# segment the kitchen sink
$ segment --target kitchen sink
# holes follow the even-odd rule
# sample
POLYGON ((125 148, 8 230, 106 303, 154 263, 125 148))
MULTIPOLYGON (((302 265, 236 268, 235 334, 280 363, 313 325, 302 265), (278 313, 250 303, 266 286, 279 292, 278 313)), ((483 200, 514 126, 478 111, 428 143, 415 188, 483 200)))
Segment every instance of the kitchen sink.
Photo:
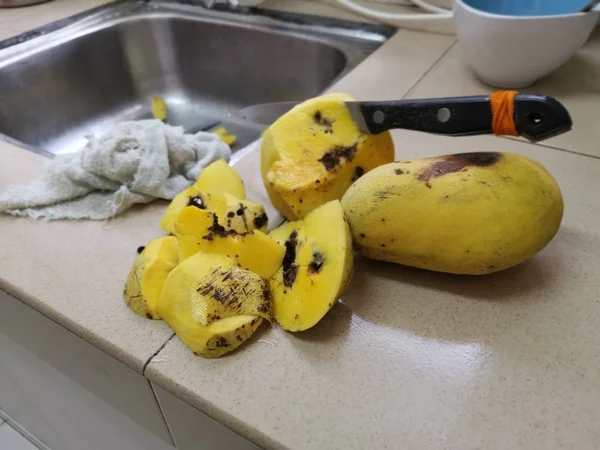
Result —
MULTIPOLYGON (((239 109, 259 103, 302 100, 319 94, 353 68, 389 38, 393 32, 390 28, 305 15, 271 12, 243 7, 210 9, 187 2, 165 1, 117 1, 0 43, 0 137, 47 156, 77 151, 84 147, 87 135, 103 133, 119 121, 151 118, 151 99, 159 95, 167 104, 169 124, 182 126, 190 132, 210 129, 239 109)), ((235 123, 229 130, 239 135, 237 147, 241 148, 259 138, 259 132, 254 126, 235 123)))

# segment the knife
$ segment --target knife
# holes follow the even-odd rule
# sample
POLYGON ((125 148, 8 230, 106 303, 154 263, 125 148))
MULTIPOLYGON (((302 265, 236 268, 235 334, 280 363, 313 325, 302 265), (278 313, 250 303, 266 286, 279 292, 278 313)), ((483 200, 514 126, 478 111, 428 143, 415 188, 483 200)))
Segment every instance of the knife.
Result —
MULTIPOLYGON (((457 136, 492 134, 492 110, 489 95, 471 96, 368 102, 345 102, 361 131, 368 134, 376 134, 393 129, 404 129, 442 135, 457 136)), ((570 131, 572 127, 572 120, 566 108, 554 98, 547 96, 524 94, 517 94, 514 101, 514 111, 513 118, 518 134, 534 142, 543 140, 570 131)), ((266 128, 283 115, 301 102, 280 102, 253 105, 240 110, 229 117, 266 128)))

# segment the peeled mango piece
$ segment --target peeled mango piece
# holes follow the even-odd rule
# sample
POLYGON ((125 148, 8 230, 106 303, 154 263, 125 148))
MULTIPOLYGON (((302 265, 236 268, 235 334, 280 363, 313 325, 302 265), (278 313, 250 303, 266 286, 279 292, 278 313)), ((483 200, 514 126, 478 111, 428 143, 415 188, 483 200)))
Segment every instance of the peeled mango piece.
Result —
MULTIPOLYGON (((161 221, 160 227, 166 232, 172 234, 174 233, 174 223, 182 210, 186 207, 192 205, 202 209, 211 209, 211 201, 224 203, 219 198, 224 194, 228 194, 241 200, 245 200, 246 195, 242 180, 232 167, 224 160, 218 160, 205 168, 193 185, 179 193, 170 203, 161 221)), ((264 209, 261 205, 255 204, 253 211, 260 215, 261 207, 264 214, 264 209)))
POLYGON ((153 97, 151 101, 151 106, 153 118, 161 121, 166 122, 167 118, 167 107, 162 97, 153 97))
POLYGON ((366 257, 441 272, 476 275, 492 273, 518 265, 543 249, 557 233, 563 216, 563 200, 558 184, 542 165, 524 156, 510 153, 484 153, 448 155, 418 160, 393 163, 377 168, 356 182, 345 195, 342 202, 358 251, 366 257))
POLYGON ((223 255, 213 255, 198 253, 178 265, 168 276, 161 294, 158 309, 160 315, 169 325, 181 340, 187 346, 197 355, 212 358, 218 357, 235 349, 251 336, 265 318, 271 318, 271 295, 267 280, 249 271, 235 267, 235 261, 223 255))
POLYGON ((237 136, 233 134, 228 132, 226 128, 222 127, 217 128, 210 131, 220 137, 223 142, 231 147, 236 141, 237 140, 237 136))
POLYGON ((193 207, 185 207, 175 223, 175 234, 178 240, 179 258, 183 261, 199 252, 225 255, 233 259, 238 267, 249 270, 266 278, 270 278, 281 265, 283 260, 285 249, 272 238, 258 230, 253 230, 245 233, 239 234, 232 230, 227 230, 219 224, 217 217, 214 213, 193 207))
POLYGON ((271 232, 270 236, 286 248, 283 264, 270 281, 273 298, 273 312, 275 318, 282 328, 291 331, 301 331, 313 327, 334 305, 349 281, 353 266, 353 258, 351 234, 340 203, 336 200, 327 203, 311 212, 301 221, 287 223, 271 232))
POLYGON ((229 194, 225 193, 214 197, 208 201, 209 209, 217 214, 219 224, 227 230, 232 230, 241 234, 253 230, 257 230, 266 231, 268 226, 268 218, 265 211, 264 206, 258 203, 246 200, 241 200, 229 194))
POLYGON ((124 299, 130 309, 140 316, 152 319, 160 319, 157 309, 160 294, 167 276, 175 267, 178 263, 178 250, 176 237, 168 236, 152 240, 138 256, 127 278, 124 290, 124 299))
POLYGON ((225 160, 221 159, 211 164, 204 169, 194 184, 194 187, 200 192, 215 194, 220 194, 227 193, 240 199, 246 199, 246 194, 243 182, 241 178, 237 173, 225 160))
POLYGON ((394 160, 394 147, 389 131, 376 135, 366 135, 360 132, 344 102, 353 100, 350 96, 343 94, 328 94, 301 103, 282 116, 264 132, 261 147, 261 172, 263 181, 272 203, 287 219, 294 220, 305 217, 313 209, 332 200, 340 199, 353 181, 376 167, 394 160))

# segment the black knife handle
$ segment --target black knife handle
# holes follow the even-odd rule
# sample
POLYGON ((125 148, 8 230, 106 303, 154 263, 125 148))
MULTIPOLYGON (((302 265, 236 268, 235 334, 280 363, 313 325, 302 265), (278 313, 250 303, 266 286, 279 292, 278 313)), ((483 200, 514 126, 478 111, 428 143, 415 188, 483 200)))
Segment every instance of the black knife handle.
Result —
MULTIPOLYGON (((462 97, 437 98, 375 102, 362 102, 361 109, 367 127, 373 135, 392 129, 405 129, 437 134, 456 136, 492 134, 492 110, 489 96, 467 96, 462 97)), ((532 141, 539 141, 569 131, 572 126, 570 115, 564 106, 554 98, 546 96, 519 94, 515 96, 514 119, 518 134, 532 141)))

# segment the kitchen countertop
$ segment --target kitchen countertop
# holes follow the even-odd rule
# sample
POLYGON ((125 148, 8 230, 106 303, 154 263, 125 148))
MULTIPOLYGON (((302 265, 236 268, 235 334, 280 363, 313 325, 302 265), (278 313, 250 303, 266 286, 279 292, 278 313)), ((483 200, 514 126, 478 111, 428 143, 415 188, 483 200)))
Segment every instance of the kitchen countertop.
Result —
MULTIPOLYGON (((571 448, 581 450, 598 448, 600 411, 600 226, 600 128, 595 124, 600 103, 600 35, 594 35, 584 49, 562 69, 526 91, 555 95, 570 109, 575 125, 572 132, 535 145, 519 139, 490 137, 447 138, 406 131, 393 132, 398 159, 411 159, 447 153, 484 150, 518 152, 540 161, 559 180, 567 206, 561 229, 551 244, 533 259, 513 269, 483 277, 458 277, 357 259, 353 280, 340 301, 316 327, 301 334, 286 333, 277 327, 262 329, 242 350, 217 360, 205 360, 190 353, 162 322, 140 319, 126 308, 120 292, 138 246, 161 234, 157 226, 167 203, 157 201, 109 222, 41 222, 0 216, 0 287, 213 417, 266 448, 294 448, 535 449, 571 448)), ((361 99, 409 98, 484 93, 492 90, 477 81, 463 63, 460 46, 453 37, 402 30, 333 88, 361 99)), ((44 19, 51 21, 105 1, 59 0, 9 18, 0 10, 0 38, 40 25, 44 19)), ((1 141, 0 188, 39 176, 47 159, 1 141)), ((258 153, 254 151, 236 165, 253 200, 267 200, 258 172, 258 153)))

